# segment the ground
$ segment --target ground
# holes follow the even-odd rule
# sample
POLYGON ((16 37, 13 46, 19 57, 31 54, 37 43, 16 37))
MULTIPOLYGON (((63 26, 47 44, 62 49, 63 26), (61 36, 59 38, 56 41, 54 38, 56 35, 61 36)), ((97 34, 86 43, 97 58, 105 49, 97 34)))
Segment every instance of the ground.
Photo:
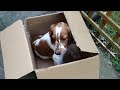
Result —
MULTIPOLYGON (((56 11, 0 11, 0 31, 4 30, 6 27, 10 25, 17 20, 20 19, 24 20, 24 18, 32 16, 37 16, 45 14, 47 14, 55 12, 56 11)), ((112 66, 109 59, 106 59, 103 53, 104 52, 99 49, 100 53, 100 79, 115 79, 119 78, 119 74, 112 66)), ((2 57, 1 48, 0 49, 0 79, 4 79, 4 69, 2 57)))
POLYGON ((112 64, 109 59, 106 58, 103 51, 100 49, 98 49, 100 53, 100 79, 119 79, 120 77, 119 73, 118 73, 112 65, 112 64))

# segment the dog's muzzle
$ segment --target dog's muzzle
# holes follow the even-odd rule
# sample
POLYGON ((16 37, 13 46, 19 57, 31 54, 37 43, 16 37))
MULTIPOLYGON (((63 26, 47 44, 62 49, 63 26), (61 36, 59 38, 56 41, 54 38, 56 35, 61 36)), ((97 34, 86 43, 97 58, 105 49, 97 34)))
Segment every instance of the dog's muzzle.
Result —
POLYGON ((55 51, 56 56, 57 55, 60 55, 62 51, 60 47, 60 50, 58 47, 55 51))

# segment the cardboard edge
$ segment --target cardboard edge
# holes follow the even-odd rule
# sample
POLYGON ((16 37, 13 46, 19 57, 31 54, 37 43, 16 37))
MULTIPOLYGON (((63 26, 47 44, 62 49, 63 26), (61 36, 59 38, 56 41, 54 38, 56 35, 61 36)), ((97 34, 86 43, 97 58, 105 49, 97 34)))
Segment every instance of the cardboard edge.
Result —
POLYGON ((89 59, 89 58, 98 57, 100 59, 99 57, 101 56, 99 54, 95 54, 97 55, 91 57, 80 60, 75 61, 71 62, 58 65, 54 66, 52 66, 45 68, 40 69, 36 69, 33 71, 38 72, 40 70, 44 70, 42 71, 49 69, 55 68, 58 67, 62 67, 67 65, 72 64, 79 62, 85 61, 89 59))
POLYGON ((30 35, 28 31, 27 30, 27 24, 26 17, 24 21, 23 20, 24 27, 25 33, 26 31, 26 37, 28 45, 29 50, 31 57, 34 70, 36 67, 37 69, 37 64, 36 64, 34 55, 33 55, 31 43, 30 40, 31 42, 30 37, 30 35))
POLYGON ((53 15, 58 14, 62 14, 64 12, 53 12, 55 13, 45 14, 38 16, 34 16, 25 18, 27 21, 27 19, 31 19, 41 17, 53 15))
MULTIPOLYGON (((97 53, 95 54, 99 53, 99 52, 95 43, 93 40, 92 36, 90 35, 90 37, 95 47, 94 51, 89 50, 89 51, 81 49, 84 53, 84 50, 86 52, 93 53, 97 53)), ((70 26, 69 22, 68 21, 67 15, 71 13, 72 11, 65 11, 63 12, 65 17, 67 21, 69 26, 70 26)), ((81 11, 73 11, 76 12, 76 14, 80 14, 82 16, 80 12, 81 11)), ((77 42, 76 44, 78 48, 79 47, 80 49, 80 44, 79 46, 77 42)), ((86 22, 83 22, 87 29, 88 29, 88 28, 85 23, 86 22)), ((74 38, 76 38, 74 36, 73 34, 73 39, 74 38)), ((71 30, 72 35, 73 33, 71 30)), ((76 40, 74 39, 75 41, 76 43, 76 40)), ((88 33, 90 34, 90 32, 88 33)), ((83 18, 82 17, 82 19, 83 19, 83 18)))
MULTIPOLYGON (((66 63, 61 65, 53 66, 47 68, 42 68, 42 69, 35 69, 34 71, 35 71, 37 79, 41 79, 39 75, 40 75, 40 73, 42 73, 42 75, 45 75, 46 72, 52 70, 56 68, 57 69, 57 68, 61 68, 62 67, 63 68, 64 66, 67 66, 67 65, 72 65, 72 64, 80 63, 80 62, 85 62, 90 59, 90 60, 93 60, 93 59, 90 58, 97 58, 97 59, 94 59, 94 60, 97 60, 96 63, 98 63, 97 65, 97 69, 99 69, 100 67, 99 63, 100 63, 100 57, 98 53, 97 55, 86 59, 80 60, 79 61, 69 62, 69 63, 66 63), (44 73, 45 72, 45 73, 44 73)), ((99 72, 100 70, 98 70, 96 73, 97 75, 95 77, 92 77, 92 78, 91 77, 89 78, 89 77, 86 78, 87 79, 87 78, 90 79, 91 78, 91 79, 99 79, 100 77, 99 77, 99 72)), ((85 79, 85 78, 83 78, 84 76, 83 77, 79 77, 79 78, 74 77, 73 79, 77 78, 76 79, 82 79, 82 78, 85 79)), ((47 74, 46 76, 48 76, 48 77, 45 77, 49 79, 53 79, 53 78, 51 78, 51 76, 49 77, 47 74)), ((62 79, 67 79, 62 77, 58 77, 62 79)), ((72 79, 72 78, 67 77, 68 79, 72 79)), ((59 79, 55 77, 55 79, 59 79)), ((44 79, 43 77, 42 79, 44 79)), ((52 71, 53 72, 53 71, 52 71)))
MULTIPOLYGON (((9 31, 9 27, 11 28, 12 27, 15 26, 14 24, 16 24, 16 23, 20 23, 22 26, 21 28, 24 30, 24 25, 23 25, 23 21, 20 19, 15 22, 7 27, 7 28, 4 29, 3 31, 0 32, 0 39, 2 39, 5 36, 3 34, 6 33, 7 31, 9 31), (12 25, 13 25, 13 26, 12 25)), ((19 76, 14 77, 14 78, 13 77, 9 77, 5 75, 5 77, 6 79, 12 79, 13 78, 13 79, 18 79, 19 78, 19 76)), ((31 72, 34 71, 33 66, 32 64, 30 64, 31 65, 31 69, 28 71, 29 74, 31 72)), ((25 31, 24 31, 24 34, 26 38, 26 34, 25 31)), ((22 76, 26 75, 27 74, 27 72, 25 74, 22 74, 22 76)), ((3 45, 1 45, 1 49, 3 47, 3 45)), ((4 59, 3 59, 3 65, 4 65, 4 59)), ((5 67, 4 67, 4 72, 5 72, 5 67)), ((3 58, 5 57, 3 56, 3 58)), ((3 54, 3 51, 2 51, 3 54)), ((30 58, 32 58, 30 57, 30 58)), ((0 41, 1 41, 1 40, 0 41)), ((5 73, 6 74, 6 73, 5 73)))

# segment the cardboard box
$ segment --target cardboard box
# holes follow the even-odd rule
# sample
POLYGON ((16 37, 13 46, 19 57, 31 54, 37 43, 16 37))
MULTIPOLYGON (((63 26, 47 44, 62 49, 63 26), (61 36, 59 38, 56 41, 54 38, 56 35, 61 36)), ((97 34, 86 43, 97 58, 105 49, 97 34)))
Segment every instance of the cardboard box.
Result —
POLYGON ((99 53, 91 36, 88 29, 85 24, 83 19, 79 11, 66 11, 62 13, 57 13, 40 16, 38 16, 26 18, 24 24, 21 19, 17 21, 8 27, 0 33, 1 39, 1 45, 3 57, 4 66, 5 76, 6 79, 17 79, 29 73, 34 71, 35 72, 38 79, 49 79, 47 78, 56 79, 98 79, 99 77, 99 53), (75 41, 76 41, 76 45, 80 48, 83 54, 83 56, 82 60, 78 60, 71 62, 59 65, 54 66, 52 60, 42 60, 34 56, 31 46, 31 42, 35 36, 39 35, 40 34, 44 34, 47 32, 48 32, 50 25, 60 21, 62 21, 67 22, 71 29, 71 31, 75 41))

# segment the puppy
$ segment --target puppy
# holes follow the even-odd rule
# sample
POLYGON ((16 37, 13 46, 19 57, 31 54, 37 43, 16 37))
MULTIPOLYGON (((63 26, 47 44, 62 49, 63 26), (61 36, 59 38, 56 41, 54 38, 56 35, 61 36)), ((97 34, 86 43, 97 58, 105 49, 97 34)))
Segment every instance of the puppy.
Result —
POLYGON ((66 24, 68 23, 60 22, 56 24, 52 24, 50 27, 49 33, 48 31, 45 35, 41 36, 40 36, 32 43, 33 45, 33 49, 37 56, 38 56, 43 59, 48 59, 52 58, 54 62, 55 65, 61 64, 63 63, 63 59, 64 55, 66 52, 68 47, 69 47, 73 40, 69 26, 66 24))

